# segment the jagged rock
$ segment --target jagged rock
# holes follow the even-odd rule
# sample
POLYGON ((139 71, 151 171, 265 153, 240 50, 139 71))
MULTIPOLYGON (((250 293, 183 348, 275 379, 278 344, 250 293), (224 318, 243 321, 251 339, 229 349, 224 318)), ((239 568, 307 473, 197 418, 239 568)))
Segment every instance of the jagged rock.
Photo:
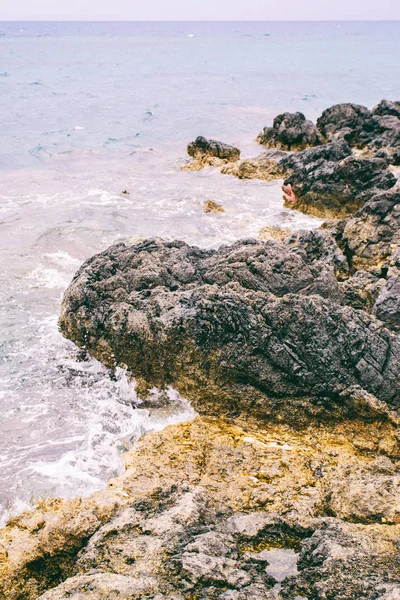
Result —
POLYGON ((183 168, 191 170, 198 170, 202 168, 206 165, 219 166, 229 162, 234 162, 240 160, 240 151, 239 149, 224 143, 199 136, 196 140, 188 145, 187 150, 189 155, 194 160, 183 168))
POLYGON ((363 312, 340 306, 341 294, 332 270, 319 260, 310 261, 304 249, 271 242, 244 241, 215 251, 204 251, 181 242, 166 243, 159 240, 150 240, 146 243, 130 247, 120 244, 87 261, 79 271, 65 295, 60 322, 61 331, 78 345, 109 366, 126 365, 144 387, 173 385, 193 402, 196 409, 211 414, 251 412, 263 418, 286 417, 291 423, 305 419, 304 408, 299 415, 290 404, 276 404, 279 398, 312 395, 320 399, 334 396, 350 385, 358 385, 394 406, 399 406, 400 341, 372 317, 363 312))
MULTIPOLYGON (((306 557, 317 536, 322 536, 327 547, 335 546, 341 521, 323 517, 327 505, 336 506, 331 489, 339 496, 355 488, 355 474, 359 474, 358 494, 350 493, 342 510, 344 516, 361 523, 367 519, 356 504, 371 485, 377 495, 381 484, 389 491, 398 479, 396 464, 383 456, 372 462, 369 454, 358 450, 361 439, 367 446, 375 440, 371 452, 379 451, 376 441, 394 438, 398 426, 376 412, 368 415, 299 431, 292 430, 284 424, 259 428, 256 423, 231 422, 199 417, 191 422, 171 426, 160 432, 146 435, 125 455, 126 473, 109 482, 108 488, 82 500, 47 500, 33 510, 13 519, 0 533, 3 555, 0 565, 0 595, 10 600, 115 599, 124 600, 152 598, 180 600, 195 596, 201 600, 238 600, 260 591, 260 598, 279 600, 278 581, 285 592, 294 585, 310 585, 323 576, 324 568, 317 565, 308 577, 306 557), (296 555, 303 548, 299 573, 296 568, 296 555), (300 567, 305 564, 305 578, 300 567)), ((382 566, 393 561, 391 546, 380 544, 380 564, 375 561, 375 539, 381 531, 383 541, 387 533, 386 525, 376 525, 371 536, 369 525, 358 525, 357 543, 364 548, 372 548, 372 565, 375 569, 375 581, 385 588, 396 578, 382 566)), ((339 576, 335 589, 337 593, 346 593, 348 579, 358 566, 355 561, 342 566, 347 572, 342 586, 340 564, 336 564, 339 576)), ((388 492, 383 491, 384 506, 377 509, 393 516, 388 492)), ((393 536, 398 535, 399 525, 392 525, 393 536)), ((371 516, 374 504, 366 512, 371 516)), ((395 456, 400 456, 398 444, 395 456)))
POLYGON ((284 150, 295 151, 318 145, 322 143, 322 136, 312 121, 306 119, 303 113, 299 112, 293 113, 286 112, 275 117, 272 127, 265 127, 256 139, 259 143, 271 148, 274 147, 284 150))
POLYGON ((371 312, 379 295, 382 288, 385 284, 385 279, 377 277, 371 273, 366 271, 357 271, 352 277, 340 283, 340 288, 344 296, 344 303, 356 309, 359 309, 371 312))
POLYGON ((381 150, 380 157, 385 156, 394 165, 400 164, 400 102, 391 102, 383 100, 370 111, 365 107, 353 104, 341 104, 333 106, 323 112, 317 122, 317 126, 323 135, 331 141, 343 139, 352 147, 362 149, 366 148, 374 152, 381 150))
POLYGON ((283 177, 285 185, 291 184, 296 196, 296 202, 285 201, 285 205, 319 217, 331 217, 336 218, 350 215, 358 209, 375 194, 382 190, 388 190, 396 184, 396 176, 387 169, 388 163, 386 158, 361 158, 354 155, 346 142, 342 140, 290 154, 277 150, 269 150, 257 158, 240 161, 232 165, 228 165, 222 169, 222 173, 234 175, 242 179, 258 178, 269 181, 283 177))
POLYGON ((341 103, 333 106, 325 110, 317 121, 317 127, 324 137, 331 141, 344 139, 350 146, 360 148, 364 147, 371 141, 374 130, 374 123, 371 116, 371 112, 365 107, 360 105, 349 103, 341 103))
POLYGON ((387 163, 385 159, 373 158, 359 158, 353 155, 346 142, 341 141, 295 153, 280 161, 279 166, 286 175, 285 184, 291 184, 296 196, 296 202, 286 203, 292 207, 317 216, 337 217, 351 214, 358 209, 378 191, 391 189, 396 183, 396 178, 387 168, 387 163))
POLYGON ((371 600, 384 595, 386 591, 394 593, 394 589, 399 590, 400 576, 398 557, 398 546, 399 526, 370 525, 364 526, 356 524, 344 523, 328 519, 323 526, 316 530, 312 537, 303 542, 302 549, 298 564, 299 575, 286 585, 285 597, 292 598, 294 594, 320 600, 371 600), (381 572, 386 574, 383 582, 380 576, 381 572))
POLYGON ((398 247, 400 239, 400 190, 395 190, 383 193, 377 194, 355 214, 339 224, 336 235, 339 243, 348 259, 352 268, 357 269, 375 270, 380 276, 382 268, 386 269, 389 265, 388 260, 398 247))
POLYGON ((397 330, 400 329, 400 252, 398 249, 392 259, 389 267, 385 284, 380 288, 380 292, 376 300, 374 307, 375 313, 379 319, 392 328, 397 330))

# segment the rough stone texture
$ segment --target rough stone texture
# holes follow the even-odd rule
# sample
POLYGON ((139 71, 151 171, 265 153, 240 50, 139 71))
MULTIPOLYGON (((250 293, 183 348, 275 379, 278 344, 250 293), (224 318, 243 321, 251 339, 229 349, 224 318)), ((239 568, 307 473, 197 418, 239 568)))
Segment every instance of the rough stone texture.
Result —
POLYGON ((251 179, 255 178, 270 181, 284 177, 285 173, 283 169, 280 166, 280 161, 288 156, 288 153, 281 150, 271 149, 263 153, 257 157, 243 160, 224 166, 221 171, 224 174, 234 175, 240 179, 251 179))
POLYGON ((400 253, 398 249, 391 259, 385 284, 380 289, 380 293, 376 300, 374 307, 375 313, 379 319, 380 319, 393 329, 400 330, 400 253))
POLYGON ((198 170, 207 165, 218 166, 228 162, 234 162, 240 160, 240 150, 225 143, 199 136, 196 140, 188 145, 187 150, 189 155, 194 160, 183 168, 191 170, 198 170))
POLYGON ((383 596, 387 591, 393 594, 396 589, 398 594, 400 573, 398 559, 399 555, 398 544, 399 526, 370 525, 366 526, 347 523, 342 523, 332 519, 327 521, 303 544, 298 566, 300 575, 292 581, 292 585, 287 585, 290 591, 288 598, 298 595, 313 599, 336 600, 366 600, 383 596), (385 573, 385 581, 382 581, 380 573, 385 573))
POLYGON ((400 239, 400 190, 396 189, 389 192, 377 194, 360 210, 340 224, 336 236, 353 269, 374 269, 379 273, 398 246, 400 239))
POLYGON ((271 148, 274 147, 284 150, 295 151, 318 145, 323 142, 322 137, 315 124, 311 121, 306 119, 303 113, 299 112, 293 113, 286 112, 275 117, 272 127, 265 127, 256 139, 259 143, 271 148))
MULTIPOLYGON (((389 526, 379 523, 384 514, 397 523, 397 514, 389 492, 398 484, 399 464, 383 455, 371 462, 370 453, 379 452, 379 440, 384 443, 399 427, 376 412, 364 417, 295 432, 285 425, 274 426, 255 423, 228 423, 220 420, 200 417, 191 422, 168 427, 163 432, 146 435, 125 457, 126 471, 121 477, 110 481, 107 489, 84 500, 48 500, 35 509, 15 518, 1 532, 0 595, 8 600, 137 600, 147 599, 192 600, 294 599, 300 595, 317 600, 337 597, 349 600, 375 600, 378 587, 382 594, 393 593, 399 583, 397 540, 400 532, 398 524, 389 526), (343 519, 349 518, 357 524, 324 516, 328 507, 334 508, 338 497, 351 490, 342 509, 343 519), (365 503, 371 488, 377 497, 371 507, 365 505, 369 520, 378 519, 374 525, 365 524, 366 516, 359 505, 360 499, 365 503), (363 596, 357 595, 363 581, 369 583, 363 596), (378 496, 384 500, 383 507, 378 507, 378 496), (338 595, 324 595, 331 588, 338 595), (296 554, 302 552, 296 569, 296 554)), ((395 457, 400 456, 398 443, 395 457)))
POLYGON ((279 165, 287 175, 284 184, 291 184, 297 199, 290 206, 314 215, 335 217, 349 215, 359 208, 376 193, 381 190, 388 190, 396 184, 396 177, 387 168, 387 163, 385 159, 375 158, 359 158, 353 155, 346 142, 341 141, 309 149, 289 156, 281 161, 279 165))
POLYGON ((383 99, 379 104, 370 111, 365 107, 353 104, 341 104, 333 106, 324 111, 316 123, 323 136, 331 140, 344 139, 350 146, 361 149, 365 149, 375 152, 380 151, 380 156, 386 156, 391 163, 396 165, 400 165, 400 102, 392 102, 383 99))
POLYGON ((109 366, 126 365, 141 382, 140 389, 171 384, 193 401, 195 408, 213 414, 251 412, 270 419, 278 415, 299 422, 303 416, 278 399, 285 397, 299 398, 311 395, 326 402, 350 385, 358 385, 394 406, 399 406, 400 340, 365 312, 341 305, 342 296, 333 271, 321 260, 310 260, 304 247, 250 240, 214 251, 204 251, 181 242, 166 243, 159 240, 151 240, 131 247, 120 244, 91 259, 81 268, 65 294, 60 323, 62 333, 109 366))
POLYGON ((296 196, 296 203, 285 201, 285 205, 319 217, 335 218, 348 216, 359 208, 377 192, 395 187, 396 176, 387 169, 388 163, 386 158, 364 158, 355 156, 346 142, 342 140, 289 154, 278 150, 269 150, 257 158, 244 160, 224 167, 221 173, 234 175, 242 179, 260 178, 268 181, 283 178, 285 184, 291 184, 296 196))

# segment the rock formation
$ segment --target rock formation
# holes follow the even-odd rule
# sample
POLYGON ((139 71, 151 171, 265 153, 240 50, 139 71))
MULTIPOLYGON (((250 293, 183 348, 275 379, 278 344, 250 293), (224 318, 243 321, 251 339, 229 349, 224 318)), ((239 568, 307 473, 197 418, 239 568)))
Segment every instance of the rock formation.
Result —
POLYGON ((274 120, 272 127, 265 127, 258 136, 256 141, 270 148, 278 148, 284 150, 302 150, 309 147, 316 146, 323 143, 323 139, 315 124, 305 118, 304 114, 299 112, 293 113, 286 112, 277 116, 274 120))
POLYGON ((274 427, 199 417, 192 422, 169 427, 160 433, 147 434, 125 457, 126 473, 86 500, 46 500, 35 509, 11 520, 0 534, 0 595, 11 600, 137 600, 152 599, 187 600, 194 598, 205 600, 293 600, 297 597, 322 599, 338 597, 348 600, 371 600, 400 592, 397 540, 400 533, 398 444, 388 448, 387 443, 397 426, 383 420, 374 422, 369 416, 365 421, 361 418, 296 433, 283 424, 274 427), (372 460, 370 454, 380 439, 382 452, 391 452, 392 459, 383 454, 372 460))
POLYGON ((188 145, 187 150, 189 156, 193 158, 193 161, 184 166, 183 169, 194 170, 199 170, 207 165, 216 166, 220 166, 229 162, 234 162, 240 159, 240 150, 234 147, 218 141, 199 136, 196 140, 188 145))

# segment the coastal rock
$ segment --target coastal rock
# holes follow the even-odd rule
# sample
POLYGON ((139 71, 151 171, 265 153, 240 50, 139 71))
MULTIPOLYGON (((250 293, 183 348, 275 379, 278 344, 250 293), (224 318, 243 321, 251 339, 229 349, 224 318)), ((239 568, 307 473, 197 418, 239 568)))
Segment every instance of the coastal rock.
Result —
POLYGON ((116 245, 87 261, 79 271, 65 294, 60 322, 63 334, 110 367, 125 365, 138 379, 141 391, 156 386, 173 385, 194 403, 196 409, 208 414, 251 413, 265 419, 287 418, 289 423, 300 423, 318 409, 309 399, 295 410, 297 399, 312 396, 329 407, 333 398, 347 387, 357 384, 395 407, 399 406, 400 340, 369 314, 341 304, 342 296, 333 271, 320 260, 310 260, 304 249, 272 242, 245 241, 214 251, 199 250, 184 243, 151 240, 135 246, 116 245))
POLYGON ((193 158, 192 162, 187 164, 183 168, 191 170, 198 170, 207 165, 215 166, 219 166, 229 162, 234 162, 240 160, 240 150, 225 143, 199 136, 198 136, 195 141, 190 143, 187 148, 188 155, 193 158))
POLYGON ((395 190, 374 195, 363 207, 353 215, 339 224, 336 235, 338 242, 348 259, 352 269, 359 269, 374 270, 378 276, 383 271, 384 276, 389 264, 389 260, 392 254, 397 250, 400 240, 400 190, 396 188, 395 190))
POLYGON ((328 519, 309 539, 303 542, 298 564, 299 574, 285 589, 288 599, 296 595, 308 598, 336 600, 371 600, 383 596, 398 593, 400 580, 398 557, 399 526, 369 525, 365 526, 328 519), (385 580, 383 583, 379 574, 385 571, 385 580))
MULTIPOLYGON (((201 600, 236 600, 260 593, 257 598, 268 600, 284 597, 293 600, 300 590, 313 590, 308 597, 324 600, 324 574, 336 576, 334 589, 339 597, 356 600, 359 596, 345 593, 360 586, 359 568, 367 580, 374 573, 374 584, 387 593, 399 580, 393 546, 399 534, 399 525, 368 525, 359 523, 357 514, 349 514, 357 524, 323 516, 327 502, 333 502, 329 487, 336 481, 340 491, 354 488, 354 469, 370 475, 358 485, 360 489, 374 483, 377 491, 384 478, 386 488, 395 485, 397 475, 394 463, 385 457, 376 459, 372 468, 369 453, 360 453, 354 442, 369 444, 373 438, 382 440, 395 433, 396 427, 376 415, 365 420, 359 418, 300 431, 292 430, 285 424, 275 426, 198 417, 191 422, 167 427, 163 432, 146 434, 124 457, 126 470, 122 476, 109 482, 107 489, 82 500, 47 500, 34 509, 11 520, 0 533, 4 553, 0 566, 0 595, 11 600, 60 600, 153 599, 186 600, 195 597, 201 600), (350 560, 354 551, 358 560, 350 560), (355 582, 348 588, 351 576, 355 582)), ((364 598, 376 600, 371 586, 364 598)))
POLYGON ((380 292, 376 300, 374 307, 375 313, 382 321, 393 329, 400 330, 400 253, 398 250, 393 257, 390 263, 385 284, 380 288, 380 292))
POLYGON ((300 112, 292 113, 286 112, 275 117, 272 127, 265 127, 258 137, 256 141, 270 148, 278 148, 283 150, 294 151, 302 150, 309 147, 316 146, 322 143, 322 136, 313 122, 305 118, 304 114, 300 112))
POLYGON ((209 200, 208 200, 203 204, 203 209, 205 213, 221 213, 225 212, 223 206, 213 201, 209 200))
POLYGON ((343 140, 288 154, 280 150, 268 150, 257 158, 243 160, 223 168, 222 173, 235 175, 241 179, 260 178, 268 181, 283 178, 286 185, 290 183, 296 196, 296 202, 285 201, 286 206, 320 217, 336 218, 348 216, 357 210, 377 192, 395 187, 396 176, 387 169, 388 163, 387 158, 368 158, 355 156, 347 143, 343 140))
POLYGON ((386 158, 390 162, 396 165, 400 164, 400 102, 392 102, 383 99, 372 111, 363 106, 352 104, 341 104, 333 106, 324 111, 317 122, 317 126, 323 136, 332 141, 343 139, 352 147, 360 149, 366 149, 386 158))
POLYGON ((260 155, 260 156, 243 160, 224 166, 221 171, 224 174, 234 175, 240 179, 253 179, 255 178, 270 181, 284 177, 285 173, 283 169, 280 166, 280 161, 288 156, 288 153, 281 150, 274 149, 270 149, 260 155))
POLYGON ((391 189, 396 183, 396 178, 387 168, 387 163, 385 159, 375 158, 359 158, 353 155, 350 148, 345 141, 328 144, 293 154, 279 162, 279 166, 286 175, 285 184, 291 184, 297 201, 285 204, 316 216, 339 217, 349 215, 358 209, 378 191, 391 189))
POLYGON ((375 125, 370 110, 363 106, 350 103, 341 103, 333 106, 325 110, 317 121, 317 126, 322 135, 327 139, 331 141, 340 140, 345 140, 351 147, 363 148, 371 141, 375 131, 375 125))

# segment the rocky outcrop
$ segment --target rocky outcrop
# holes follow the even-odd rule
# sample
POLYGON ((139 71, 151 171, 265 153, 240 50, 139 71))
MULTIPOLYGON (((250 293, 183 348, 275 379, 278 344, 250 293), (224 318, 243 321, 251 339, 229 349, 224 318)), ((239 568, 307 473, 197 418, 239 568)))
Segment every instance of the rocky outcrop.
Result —
POLYGON ((216 166, 220 166, 226 163, 238 161, 240 158, 240 150, 234 147, 218 141, 199 136, 195 141, 190 143, 187 148, 188 155, 193 158, 193 161, 184 166, 183 169, 194 170, 199 170, 207 165, 216 166))
POLYGON ((297 198, 295 203, 291 203, 292 207, 317 216, 323 216, 336 217, 350 214, 359 208, 376 193, 381 190, 388 190, 396 184, 396 177, 388 170, 386 160, 377 158, 359 158, 353 155, 348 145, 344 142, 337 142, 293 154, 281 161, 279 165, 287 175, 284 184, 291 184, 297 198))
POLYGON ((332 141, 340 139, 344 139, 350 146, 361 149, 367 149, 373 152, 381 151, 380 156, 386 156, 391 163, 396 165, 400 164, 400 103, 383 100, 370 111, 366 107, 353 104, 341 104, 333 106, 324 111, 317 121, 317 126, 323 136, 332 141))
POLYGON ((0 595, 11 600, 101 600, 162 599, 239 600, 244 599, 293 600, 300 595, 318 600, 336 597, 352 600, 375 600, 378 588, 382 595, 393 592, 400 583, 397 543, 399 534, 398 511, 399 448, 394 436, 397 425, 380 414, 375 400, 370 400, 377 410, 365 417, 296 432, 284 425, 260 427, 257 423, 229 422, 203 417, 147 435, 125 456, 126 471, 121 477, 110 481, 107 489, 83 500, 47 500, 33 510, 11 520, 1 532, 0 595), (372 461, 370 453, 391 452, 392 459, 382 454, 372 461), (388 439, 395 444, 388 450, 388 439), (340 518, 331 516, 340 511, 340 518))
POLYGON ((323 143, 322 136, 313 122, 305 118, 304 114, 300 112, 292 113, 286 112, 275 117, 272 127, 265 127, 258 136, 256 141, 270 148, 278 148, 282 150, 295 151, 302 150, 323 143))
POLYGON ((387 169, 388 164, 386 158, 363 158, 353 155, 351 149, 345 141, 331 143, 290 154, 277 150, 269 150, 256 159, 247 159, 223 168, 222 173, 231 174, 243 179, 257 178, 270 181, 282 177, 286 186, 290 183, 297 199, 294 203, 286 201, 285 205, 319 217, 337 218, 350 215, 363 206, 365 202, 380 191, 388 190, 394 187, 397 181, 395 175, 387 169))
POLYGON ((368 314, 343 305, 343 297, 334 273, 334 259, 329 267, 329 247, 321 241, 320 256, 314 251, 307 252, 308 242, 290 243, 245 241, 214 251, 204 251, 181 242, 150 241, 134 246, 118 245, 91 259, 81 268, 65 295, 60 323, 62 333, 110 367, 125 365, 143 382, 140 389, 171 384, 193 401, 195 408, 208 414, 251 413, 265 419, 285 418, 297 425, 317 410, 313 400, 305 400, 298 412, 295 407, 300 398, 312 397, 329 407, 333 398, 347 387, 357 384, 395 407, 399 405, 400 340, 368 314))

